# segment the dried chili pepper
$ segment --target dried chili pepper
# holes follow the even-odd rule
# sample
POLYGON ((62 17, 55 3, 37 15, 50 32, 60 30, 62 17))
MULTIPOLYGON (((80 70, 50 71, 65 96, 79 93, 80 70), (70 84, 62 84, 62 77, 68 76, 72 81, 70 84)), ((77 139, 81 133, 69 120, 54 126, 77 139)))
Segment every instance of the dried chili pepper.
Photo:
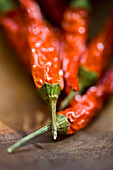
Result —
MULTIPOLYGON (((108 70, 103 79, 102 78, 98 84, 98 85, 91 87, 84 96, 82 96, 81 100, 71 107, 67 109, 64 111, 60 111, 57 115, 57 125, 58 133, 68 135, 72 134, 85 127, 97 113, 103 106, 104 104, 107 100, 111 93, 113 93, 113 64, 112 67, 108 70)), ((7 152, 11 153, 18 148, 27 141, 51 129, 51 123, 49 123, 49 124, 42 128, 25 137, 19 141, 15 144, 8 148, 7 152)))
MULTIPOLYGON (((96 36, 90 43, 88 47, 82 55, 80 62, 80 66, 78 75, 79 79, 79 86, 80 88, 79 93, 81 93, 87 88, 95 83, 101 76, 107 67, 111 57, 113 41, 113 13, 110 17, 102 30, 99 35, 96 36)), ((68 105, 70 101, 77 93, 73 91, 61 102, 61 104, 60 108, 63 109, 68 105)))
POLYGON ((86 47, 87 36, 89 21, 89 15, 91 7, 89 0, 83 1, 85 0, 72 0, 71 3, 70 7, 67 8, 64 12, 62 24, 62 31, 64 38, 63 42, 61 44, 61 57, 63 68, 65 81, 67 86, 71 89, 77 91, 79 90, 78 81, 78 76, 79 64, 80 56, 84 51, 86 47))
POLYGON ((11 0, 1 0, 0 3, 0 23, 3 27, 3 30, 7 38, 10 43, 10 44, 14 49, 17 53, 20 59, 24 65, 28 68, 30 68, 29 48, 25 35, 25 31, 23 23, 20 12, 15 1, 11 0))
POLYGON ((52 131, 54 139, 56 139, 57 135, 56 118, 56 103, 61 90, 62 90, 64 86, 63 79, 63 72, 60 65, 59 55, 57 49, 56 45, 57 41, 56 37, 53 31, 50 26, 47 25, 38 5, 35 1, 31 0, 19 0, 20 3, 22 7, 22 11, 25 19, 26 32, 28 41, 30 48, 31 55, 32 75, 37 89, 38 89, 41 96, 49 105, 51 111, 52 117, 52 131))

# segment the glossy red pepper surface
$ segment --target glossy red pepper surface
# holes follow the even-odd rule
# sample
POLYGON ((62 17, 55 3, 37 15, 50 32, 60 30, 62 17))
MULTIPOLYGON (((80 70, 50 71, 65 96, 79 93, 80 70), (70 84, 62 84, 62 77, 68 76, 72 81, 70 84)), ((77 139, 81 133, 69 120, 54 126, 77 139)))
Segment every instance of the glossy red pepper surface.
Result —
MULTIPOLYGON (((105 24, 105 26, 103 27, 101 32, 90 42, 89 46, 85 49, 84 53, 82 53, 80 61, 80 66, 81 66, 89 72, 91 73, 94 72, 97 74, 97 79, 96 77, 97 81, 102 75, 106 69, 108 65, 110 62, 112 52, 113 42, 113 14, 111 14, 111 15, 105 24)), ((80 95, 75 95, 75 97, 70 100, 70 106, 72 106, 76 101, 80 99, 80 95)), ((65 90, 67 95, 68 94, 70 93, 70 90, 68 86, 66 86, 65 90)))
POLYGON ((57 39, 56 38, 54 33, 50 27, 46 24, 44 19, 42 15, 39 6, 34 2, 36 1, 28 0, 20 0, 20 2, 23 8, 23 11, 25 15, 26 24, 27 32, 27 36, 29 44, 31 51, 31 57, 32 69, 32 73, 37 89, 38 89, 46 82, 52 84, 60 83, 61 88, 62 90, 64 85, 63 82, 63 72, 60 65, 60 61, 58 52, 56 48, 57 39))
POLYGON ((64 77, 67 85, 74 90, 79 90, 78 83, 78 77, 77 79, 78 73, 79 63, 81 54, 83 53, 86 47, 87 34, 88 28, 89 19, 89 15, 88 11, 82 9, 78 9, 71 7, 64 12, 63 22, 62 20, 62 26, 63 30, 64 40, 61 44, 61 57, 64 73, 64 77))
POLYGON ((113 93, 113 64, 112 66, 108 71, 102 80, 101 80, 97 86, 94 86, 89 89, 86 94, 82 97, 80 101, 74 104, 73 107, 69 108, 64 111, 57 112, 59 113, 57 114, 62 114, 66 116, 66 118, 70 124, 67 134, 72 134, 81 129, 82 128, 84 128, 88 123, 97 113, 97 111, 99 111, 101 109, 105 102, 108 98, 111 93, 113 93))

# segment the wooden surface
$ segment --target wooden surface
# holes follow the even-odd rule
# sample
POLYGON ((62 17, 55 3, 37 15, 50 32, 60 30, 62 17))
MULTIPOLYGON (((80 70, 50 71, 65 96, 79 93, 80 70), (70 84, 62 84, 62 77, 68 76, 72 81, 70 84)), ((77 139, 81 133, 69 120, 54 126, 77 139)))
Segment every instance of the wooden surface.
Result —
MULTIPOLYGON (((11 169, 42 169, 40 170, 47 169, 75 169, 79 170, 83 169, 85 170, 90 169, 101 170, 111 170, 113 166, 113 95, 104 108, 92 123, 86 128, 82 130, 74 135, 69 137, 65 137, 59 136, 57 141, 53 141, 52 138, 51 131, 34 139, 29 142, 23 146, 15 153, 10 155, 6 152, 6 148, 16 141, 21 137, 30 132, 40 127, 45 124, 48 120, 48 114, 46 106, 37 94, 31 78, 23 68, 17 59, 17 56, 11 50, 3 39, 2 32, 0 32, 0 170, 11 169)), ((93 1, 94 10, 91 28, 91 38, 95 35, 101 26, 113 5, 113 1, 93 1)))

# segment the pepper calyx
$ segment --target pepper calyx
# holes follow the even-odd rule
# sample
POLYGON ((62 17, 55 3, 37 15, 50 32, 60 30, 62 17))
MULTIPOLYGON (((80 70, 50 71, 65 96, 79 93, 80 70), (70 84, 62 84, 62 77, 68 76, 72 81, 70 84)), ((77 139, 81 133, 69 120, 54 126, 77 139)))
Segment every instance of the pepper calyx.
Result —
POLYGON ((96 72, 92 72, 86 69, 82 66, 80 66, 79 69, 79 75, 78 73, 79 81, 80 92, 81 94, 84 90, 85 89, 96 83, 96 82, 98 78, 98 73, 96 72))
POLYGON ((61 91, 61 87, 60 87, 59 83, 55 84, 46 83, 46 81, 44 84, 39 90, 40 95, 43 99, 45 101, 48 103, 50 100, 51 99, 58 99, 59 95, 61 91))
POLYGON ((57 114, 56 120, 57 128, 59 134, 63 134, 67 135, 68 129, 70 125, 70 124, 66 118, 66 116, 61 114, 57 114))

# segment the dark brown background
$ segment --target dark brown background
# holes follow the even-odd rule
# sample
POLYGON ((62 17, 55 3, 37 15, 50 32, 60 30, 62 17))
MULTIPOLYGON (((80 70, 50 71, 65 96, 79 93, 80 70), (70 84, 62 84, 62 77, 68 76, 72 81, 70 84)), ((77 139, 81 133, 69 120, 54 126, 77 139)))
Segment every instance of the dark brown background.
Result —
MULTIPOLYGON (((51 132, 44 134, 29 142, 22 147, 15 153, 10 155, 6 152, 6 148, 16 141, 19 138, 35 129, 40 127, 48 121, 48 118, 46 118, 47 108, 38 95, 32 82, 31 78, 23 68, 17 59, 17 57, 14 53, 8 46, 4 40, 3 34, 4 33, 0 32, 0 169, 39 169, 43 170, 44 169, 75 169, 79 170, 83 169, 86 170, 90 169, 99 170, 109 170, 113 169, 113 95, 99 115, 88 127, 84 129, 72 136, 66 138, 64 137, 59 137, 57 141, 52 140, 51 132)), ((102 25, 106 17, 108 16, 113 5, 113 0, 104 1, 92 0, 93 8, 93 14, 90 34, 92 38, 97 33, 102 25)))

